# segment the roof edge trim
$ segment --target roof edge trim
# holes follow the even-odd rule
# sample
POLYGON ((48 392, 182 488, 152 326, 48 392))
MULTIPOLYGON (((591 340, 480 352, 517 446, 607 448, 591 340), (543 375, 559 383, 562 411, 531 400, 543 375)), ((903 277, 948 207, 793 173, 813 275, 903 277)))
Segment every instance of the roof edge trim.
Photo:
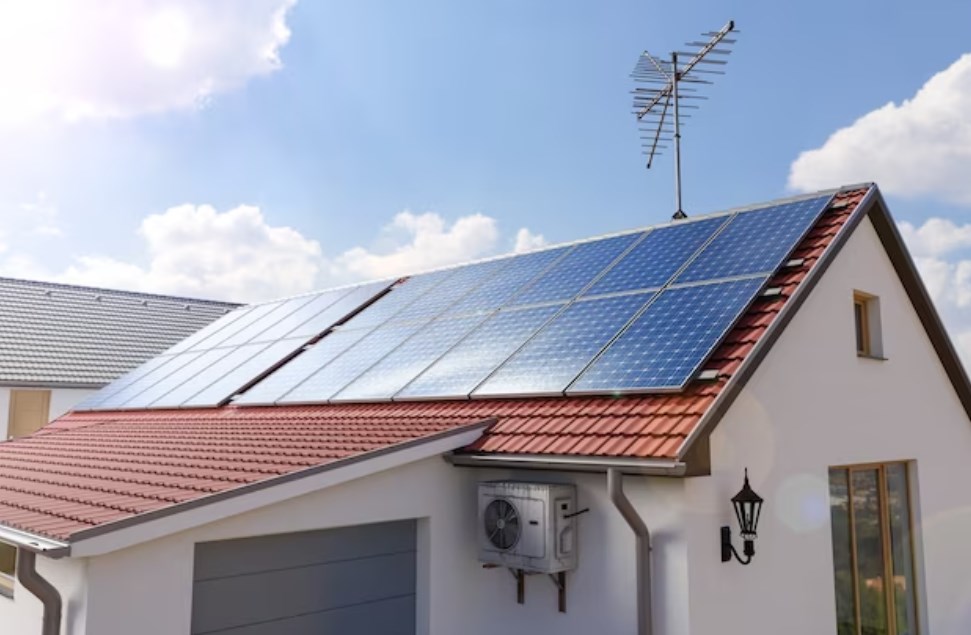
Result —
MULTIPOLYGON (((153 511, 139 514, 77 532, 70 536, 69 543, 72 547, 72 553, 76 553, 81 542, 102 537, 154 521, 166 519, 204 507, 240 498, 244 496, 356 465, 400 453, 450 438, 482 430, 497 423, 495 418, 488 418, 389 446, 259 481, 153 511)), ((195 523, 174 531, 166 531, 157 536, 134 540, 127 544, 112 548, 105 548, 100 552, 107 552, 225 518, 248 510, 238 510, 219 517, 195 523)), ((361 474, 350 479, 362 478, 368 474, 361 474)), ((292 498, 284 495, 278 502, 292 498)), ((372 473, 376 473, 388 468, 382 467, 372 473)), ((261 507, 270 503, 263 503, 261 507)))
POLYGON ((59 558, 69 555, 70 545, 66 543, 3 525, 0 525, 0 541, 13 545, 20 548, 54 558, 59 558))
MULTIPOLYGON (((733 403, 768 353, 825 273, 858 225, 880 199, 879 190, 875 183, 866 183, 854 189, 869 188, 844 224, 782 308, 777 317, 755 345, 751 352, 682 444, 677 453, 677 460, 683 461, 701 437, 711 432, 733 403)), ((837 192, 842 193, 851 191, 855 188, 840 188, 837 192)))
POLYGON ((876 203, 870 217, 875 230, 904 288, 947 375, 967 415, 971 420, 971 381, 964 365, 923 282, 918 270, 890 213, 882 194, 878 191, 876 195, 876 203))
POLYGON ((624 474, 635 475, 649 475, 678 477, 686 475, 687 465, 683 462, 677 461, 649 460, 588 456, 519 454, 502 455, 485 453, 466 454, 453 453, 445 456, 445 460, 454 466, 463 467, 502 468, 604 473, 611 469, 615 469, 624 474))

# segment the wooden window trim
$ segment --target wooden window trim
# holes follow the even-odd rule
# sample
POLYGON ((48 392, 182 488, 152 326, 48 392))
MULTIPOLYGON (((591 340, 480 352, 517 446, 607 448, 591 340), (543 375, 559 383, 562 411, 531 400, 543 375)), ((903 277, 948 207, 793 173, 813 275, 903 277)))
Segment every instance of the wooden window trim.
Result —
MULTIPOLYGON (((15 550, 14 563, 14 576, 0 571, 0 597, 13 598, 14 593, 15 581, 16 565, 17 553, 15 550)), ((15 548, 8 543, 0 543, 3 547, 15 548)))
POLYGON ((869 305, 871 298, 859 292, 854 292, 853 300, 854 302, 854 335, 859 334, 857 345, 857 355, 863 357, 872 357, 872 339, 870 325, 869 305))
POLYGON ((906 546, 912 565, 911 569, 913 577, 908 591, 914 604, 914 635, 922 635, 922 609, 920 603, 920 596, 917 592, 919 573, 917 569, 915 523, 910 462, 905 460, 877 462, 831 466, 828 471, 845 471, 847 482, 847 498, 850 541, 851 577, 853 588, 854 609, 858 635, 862 627, 860 609, 858 557, 856 539, 856 526, 853 477, 854 472, 877 470, 878 503, 880 510, 880 527, 884 566, 884 586, 888 633, 894 635, 898 632, 893 569, 889 501, 886 471, 888 466, 901 465, 904 469, 904 476, 908 505, 908 516, 909 540, 906 546))

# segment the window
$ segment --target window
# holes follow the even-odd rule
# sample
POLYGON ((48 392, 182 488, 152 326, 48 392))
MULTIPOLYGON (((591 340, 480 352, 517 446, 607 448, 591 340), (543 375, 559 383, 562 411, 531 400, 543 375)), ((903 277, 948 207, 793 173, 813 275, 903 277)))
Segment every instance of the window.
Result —
POLYGON ((853 295, 855 336, 857 356, 883 359, 882 335, 881 330, 879 297, 857 291, 853 295))
POLYGON ((17 548, 6 543, 0 542, 0 593, 8 596, 12 595, 14 584, 14 579, 16 568, 16 564, 17 548))
POLYGON ((901 462, 872 465, 832 468, 829 473, 837 622, 837 635, 917 635, 917 602, 913 554, 909 480, 906 464, 901 462))
POLYGON ((26 389, 22 390, 12 389, 10 393, 8 420, 8 438, 18 438, 32 434, 49 422, 50 404, 51 391, 26 389))

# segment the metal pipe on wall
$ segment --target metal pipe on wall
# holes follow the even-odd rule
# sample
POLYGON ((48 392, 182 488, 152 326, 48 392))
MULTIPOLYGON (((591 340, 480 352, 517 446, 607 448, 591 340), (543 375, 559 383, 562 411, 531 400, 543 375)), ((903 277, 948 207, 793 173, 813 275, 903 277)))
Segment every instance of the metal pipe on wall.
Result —
POLYGON ((62 608, 62 599, 57 589, 47 580, 40 575, 36 568, 36 553, 23 549, 19 549, 16 568, 17 578, 24 587, 41 601, 44 608, 43 614, 42 635, 60 635, 62 608))
POLYGON ((608 493, 611 501, 634 532, 635 536, 637 635, 653 635, 652 615, 652 596, 650 531, 626 495, 623 488, 623 475, 618 469, 612 468, 607 470, 608 493))

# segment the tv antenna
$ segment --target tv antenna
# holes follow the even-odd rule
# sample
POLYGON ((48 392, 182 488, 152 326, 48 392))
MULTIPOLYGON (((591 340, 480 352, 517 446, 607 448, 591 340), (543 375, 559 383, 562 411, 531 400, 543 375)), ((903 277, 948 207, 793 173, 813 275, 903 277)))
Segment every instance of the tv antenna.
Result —
POLYGON ((681 154, 680 148, 682 119, 689 119, 690 115, 681 114, 681 109, 697 109, 698 105, 680 102, 707 100, 702 91, 705 86, 713 83, 714 76, 725 74, 720 68, 728 62, 715 56, 727 56, 736 40, 726 37, 735 31, 734 21, 730 21, 718 31, 701 34, 710 38, 707 42, 690 42, 685 46, 698 48, 693 52, 673 51, 669 60, 660 60, 644 50, 631 74, 635 82, 648 85, 635 87, 632 92, 634 113, 640 126, 642 146, 647 157, 646 167, 650 170, 656 157, 673 141, 675 164, 676 211, 672 218, 682 219, 687 217, 682 207, 681 154))

